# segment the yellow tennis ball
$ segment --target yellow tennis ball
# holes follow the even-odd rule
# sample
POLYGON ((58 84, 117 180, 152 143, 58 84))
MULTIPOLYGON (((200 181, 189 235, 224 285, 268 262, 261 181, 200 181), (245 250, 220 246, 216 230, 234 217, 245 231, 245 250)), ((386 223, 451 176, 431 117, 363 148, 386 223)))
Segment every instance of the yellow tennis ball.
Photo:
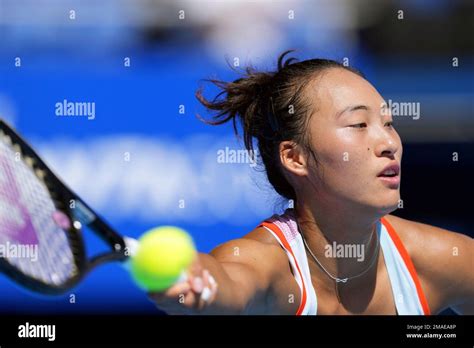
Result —
POLYGON ((139 244, 136 253, 131 259, 131 272, 134 279, 138 285, 148 291, 155 292, 164 291, 175 283, 181 275, 190 265, 196 256, 196 250, 192 239, 190 235, 182 229, 171 226, 166 226, 155 228, 145 233, 139 240, 139 244))

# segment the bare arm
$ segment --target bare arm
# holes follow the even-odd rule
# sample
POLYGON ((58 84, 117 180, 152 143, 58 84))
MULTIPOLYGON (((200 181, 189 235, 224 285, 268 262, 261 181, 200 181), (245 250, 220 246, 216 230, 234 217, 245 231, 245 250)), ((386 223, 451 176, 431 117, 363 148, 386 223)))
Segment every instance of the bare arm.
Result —
POLYGON ((417 251, 414 257, 414 262, 418 263, 420 267, 420 274, 431 290, 432 297, 432 301, 437 304, 436 310, 439 311, 450 307, 460 314, 474 314, 474 240, 467 236, 432 226, 416 223, 416 231, 418 235, 416 239, 417 244, 417 251))
MULTIPOLYGON (((198 259, 189 271, 190 276, 188 281, 177 284, 163 293, 149 294, 159 308, 171 314, 230 314, 265 313, 269 311, 272 295, 276 292, 280 291, 285 275, 292 278, 288 266, 288 260, 281 248, 250 239, 237 239, 226 243, 216 248, 209 254, 200 253, 198 259), (206 302, 202 297, 204 287, 211 289, 211 296, 206 302), (214 283, 209 279, 213 277, 214 283), (289 274, 284 274, 286 269, 289 274)), ((296 284, 289 283, 290 288, 296 284)))

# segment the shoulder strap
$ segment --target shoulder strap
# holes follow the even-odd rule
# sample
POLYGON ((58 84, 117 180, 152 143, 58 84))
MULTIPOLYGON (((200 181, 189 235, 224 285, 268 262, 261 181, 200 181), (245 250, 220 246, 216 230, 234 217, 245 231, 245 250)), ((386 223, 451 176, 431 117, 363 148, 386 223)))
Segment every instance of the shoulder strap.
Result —
POLYGON ((306 304, 307 297, 306 288, 303 275, 298 264, 297 258, 295 256, 292 249, 280 228, 273 223, 267 221, 263 221, 258 227, 264 227, 270 230, 278 239, 280 243, 284 248, 292 257, 296 266, 297 271, 301 280, 302 295, 299 307, 295 315, 301 315, 306 304))
POLYGON ((404 262, 415 284, 417 293, 421 303, 425 315, 431 315, 430 310, 417 273, 412 261, 407 251, 395 230, 391 224, 384 218, 380 218, 385 227, 390 237, 394 243, 404 262))

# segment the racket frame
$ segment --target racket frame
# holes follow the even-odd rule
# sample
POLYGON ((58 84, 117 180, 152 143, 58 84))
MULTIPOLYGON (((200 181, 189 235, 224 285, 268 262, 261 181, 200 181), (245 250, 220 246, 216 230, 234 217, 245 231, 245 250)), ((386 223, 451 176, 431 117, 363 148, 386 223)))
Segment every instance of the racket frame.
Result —
POLYGON ((64 229, 73 255, 73 259, 77 269, 74 275, 65 282, 57 285, 47 284, 35 278, 24 274, 2 257, 0 257, 0 270, 16 282, 33 291, 49 295, 57 295, 65 293, 73 288, 94 268, 104 263, 115 261, 124 261, 128 259, 127 244, 124 238, 120 235, 102 218, 97 214, 55 174, 28 143, 14 130, 0 118, 0 136, 7 136, 20 151, 20 155, 24 163, 31 168, 38 180, 42 182, 50 195, 56 209, 64 213, 72 223, 69 229, 64 229), (111 247, 112 251, 99 254, 88 260, 86 253, 85 244, 82 234, 82 226, 86 226, 111 247), (28 165, 23 159, 28 157, 32 160, 32 166, 28 165), (74 209, 69 206, 72 202, 76 203, 74 209))

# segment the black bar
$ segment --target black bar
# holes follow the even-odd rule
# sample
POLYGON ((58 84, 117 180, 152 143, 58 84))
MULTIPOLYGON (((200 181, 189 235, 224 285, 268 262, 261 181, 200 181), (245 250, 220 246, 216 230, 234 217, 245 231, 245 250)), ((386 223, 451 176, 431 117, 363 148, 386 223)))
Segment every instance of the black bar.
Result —
POLYGON ((293 317, 289 316, 206 316, 198 317, 176 316, 106 316, 102 315, 90 316, 12 316, 0 316, 0 348, 7 348, 17 344, 24 346, 30 344, 34 345, 81 344, 126 344, 134 346, 147 344, 159 346, 163 344, 241 344, 272 344, 279 343, 292 345, 306 343, 314 345, 318 343, 333 344, 412 344, 432 347, 436 345, 461 346, 473 347, 473 316, 433 316, 427 317, 415 316, 332 316, 293 317), (46 338, 18 337, 20 325, 38 325, 55 324, 55 341, 50 341, 46 338), (408 338, 406 334, 456 334, 455 338, 436 338, 430 337, 408 338))

